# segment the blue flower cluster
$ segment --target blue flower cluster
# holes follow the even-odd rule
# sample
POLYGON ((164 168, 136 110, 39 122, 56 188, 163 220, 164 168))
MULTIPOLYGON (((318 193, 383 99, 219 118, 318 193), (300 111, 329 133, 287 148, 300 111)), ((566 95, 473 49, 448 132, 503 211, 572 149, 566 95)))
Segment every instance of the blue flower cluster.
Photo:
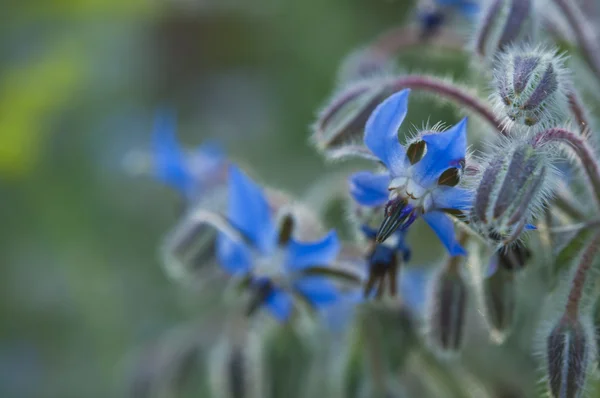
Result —
MULTIPOLYGON (((417 218, 422 217, 438 236, 451 255, 465 255, 464 250, 457 241, 452 219, 445 213, 453 211, 468 211, 472 198, 471 191, 447 181, 449 173, 456 177, 464 171, 466 152, 466 120, 443 132, 425 132, 414 139, 408 150, 417 145, 425 152, 420 159, 408 155, 406 148, 399 143, 397 132, 407 112, 409 89, 389 97, 376 108, 366 124, 364 139, 365 146, 382 162, 386 169, 377 172, 365 171, 358 172, 349 177, 349 193, 359 205, 376 209, 385 205, 383 222, 377 231, 362 223, 361 230, 373 246, 365 255, 367 267, 363 290, 366 297, 382 296, 384 286, 374 287, 384 279, 389 280, 389 294, 397 294, 396 280, 400 264, 410 260, 410 250, 405 241, 405 232, 417 218), (390 237, 391 245, 383 243, 390 237)), ((289 223, 275 221, 282 218, 263 190, 234 164, 227 167, 227 208, 224 217, 235 232, 219 231, 215 244, 217 261, 229 275, 241 277, 252 296, 251 311, 262 305, 279 321, 289 320, 297 301, 306 302, 315 310, 332 304, 341 297, 340 286, 331 275, 344 276, 346 272, 334 269, 341 247, 335 230, 316 241, 304 241, 294 237, 293 226, 297 223, 288 214, 289 223)), ((158 118, 155 131, 156 178, 174 188, 189 200, 206 188, 210 180, 225 161, 222 154, 203 147, 189 155, 185 154, 176 141, 172 116, 161 114, 158 118)))

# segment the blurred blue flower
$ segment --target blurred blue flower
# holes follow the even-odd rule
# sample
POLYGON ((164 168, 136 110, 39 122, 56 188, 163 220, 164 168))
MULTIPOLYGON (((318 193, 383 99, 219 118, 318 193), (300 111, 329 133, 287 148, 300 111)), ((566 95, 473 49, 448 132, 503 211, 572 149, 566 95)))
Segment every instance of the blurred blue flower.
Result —
POLYGON ((386 283, 389 288, 389 292, 391 296, 395 296, 398 290, 397 283, 397 278, 401 265, 409 261, 411 253, 405 241, 405 231, 400 230, 396 230, 385 243, 377 243, 376 240, 377 231, 364 224, 361 229, 363 233, 372 243, 371 247, 366 257, 367 267, 367 277, 364 286, 364 297, 381 297, 386 289, 386 283))
POLYGON ((435 0, 436 5, 443 7, 449 7, 458 11, 464 15, 471 17, 475 15, 479 12, 480 4, 479 0, 435 0))
MULTIPOLYGON (((383 256, 382 261, 385 258, 389 258, 390 253, 400 253, 402 261, 406 263, 406 262, 410 261, 411 253, 410 248, 406 242, 406 236, 405 238, 406 230, 398 230, 393 233, 394 241, 392 245, 384 245, 385 251, 381 251, 382 254, 375 256, 379 258, 383 256)), ((365 236, 370 240, 375 241, 378 231, 366 225, 362 225, 361 230, 365 236)))
MULTIPOLYGON (((432 273, 431 271, 432 267, 416 266, 405 267, 395 275, 396 281, 399 287, 398 296, 404 308, 408 309, 413 316, 423 316, 425 312, 427 289, 432 273)), ((321 309, 320 314, 325 324, 332 332, 344 332, 353 320, 357 307, 358 306, 372 299, 373 295, 366 297, 362 289, 356 288, 340 294, 338 299, 334 304, 321 309)))
POLYGON ((226 161, 224 154, 219 147, 213 144, 204 144, 189 152, 183 149, 177 141, 175 115, 171 112, 163 110, 156 115, 153 134, 154 173, 157 179, 181 193, 187 199, 195 199, 211 188, 216 183, 225 179, 226 161))
POLYGON ((240 170, 232 164, 229 168, 227 216, 231 225, 244 237, 240 240, 221 231, 217 239, 217 257, 223 268, 230 274, 242 275, 250 277, 249 286, 260 294, 260 306, 264 305, 278 321, 284 321, 288 319, 294 307, 293 295, 298 295, 316 309, 334 302, 338 296, 338 292, 333 283, 325 277, 317 275, 304 273, 312 266, 328 266, 337 257, 340 247, 336 232, 332 231, 320 240, 313 242, 300 242, 290 236, 283 240, 272 219, 272 210, 262 190, 240 170))
POLYGON ((480 7, 478 0, 428 0, 420 2, 417 8, 417 16, 424 33, 433 33, 445 23, 451 13, 457 13, 470 19, 478 14, 480 7))
POLYGON ((372 207, 385 206, 385 217, 376 237, 377 242, 383 242, 398 229, 405 230, 419 217, 423 218, 437 235, 451 255, 464 255, 465 251, 456 240, 453 222, 444 212, 467 211, 472 203, 472 191, 457 186, 465 163, 466 149, 466 118, 453 127, 441 133, 428 132, 421 134, 406 150, 398 141, 398 130, 407 112, 407 104, 410 90, 404 90, 391 96, 377 107, 366 124, 364 142, 371 152, 379 158, 387 170, 381 173, 362 171, 350 176, 350 192, 354 199, 361 205, 372 207))

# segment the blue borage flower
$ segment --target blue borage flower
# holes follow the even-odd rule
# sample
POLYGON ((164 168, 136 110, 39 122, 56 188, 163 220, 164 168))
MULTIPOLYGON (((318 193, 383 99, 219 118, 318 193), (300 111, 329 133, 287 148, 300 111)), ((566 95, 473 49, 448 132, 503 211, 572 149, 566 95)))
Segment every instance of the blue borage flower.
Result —
POLYGON ((400 266, 410 260, 411 252, 405 241, 404 231, 397 230, 385 243, 377 243, 376 240, 377 231, 364 224, 361 228, 363 233, 372 243, 367 255, 367 278, 364 287, 364 297, 370 297, 372 296, 381 297, 385 290, 385 284, 389 284, 389 291, 390 295, 395 296, 397 292, 397 277, 400 266))
POLYGON ((213 144, 207 144, 200 146, 190 153, 181 148, 176 137, 176 127, 175 116, 171 112, 162 110, 156 115, 153 134, 154 173, 157 179, 181 193, 187 199, 192 199, 197 197, 207 190, 218 181, 223 181, 225 177, 226 163, 225 157, 220 148, 213 144))
POLYGON ((331 264, 337 256, 340 249, 340 245, 336 232, 332 231, 320 240, 313 242, 301 242, 293 238, 290 229, 291 223, 283 221, 281 228, 276 228, 273 220, 271 207, 261 189, 235 166, 231 164, 229 168, 227 217, 230 223, 242 236, 239 240, 229 234, 221 232, 217 239, 217 257, 222 267, 230 274, 246 276, 247 285, 256 295, 251 311, 264 305, 276 319, 283 322, 289 318, 294 307, 294 296, 300 297, 315 309, 332 303, 338 298, 338 292, 332 281, 323 276, 307 273, 312 266, 324 267, 331 264))
MULTIPOLYGON (((414 315, 418 317, 424 316, 427 300, 427 287, 432 276, 431 267, 419 266, 409 266, 404 268, 401 273, 396 275, 396 282, 398 285, 398 292, 399 302, 414 315)), ((356 307, 373 299, 375 292, 366 297, 362 288, 354 288, 342 293, 334 304, 323 308, 320 312, 324 322, 332 331, 341 332, 347 330, 356 312, 356 307)), ((368 278, 367 273, 363 277, 368 278)))
POLYGON ((407 151, 398 141, 398 130, 406 115, 408 98, 410 90, 404 90, 391 96, 378 106, 369 118, 365 128, 364 142, 371 152, 379 158, 386 168, 385 172, 377 173, 362 171, 350 176, 350 191, 353 198, 361 205, 374 207, 385 205, 384 220, 377 234, 377 242, 383 242, 398 229, 405 230, 419 217, 423 218, 437 235, 451 255, 464 255, 465 251, 456 240, 453 222, 445 213, 463 212, 470 208, 472 200, 472 191, 457 186, 465 164, 466 148, 466 118, 453 127, 441 133, 427 132, 423 133, 412 142, 407 151))
POLYGON ((449 12, 457 12, 470 19, 477 15, 480 8, 478 0, 428 0, 421 3, 417 10, 417 16, 422 27, 425 32, 432 32, 436 30, 444 24, 447 18, 449 12))

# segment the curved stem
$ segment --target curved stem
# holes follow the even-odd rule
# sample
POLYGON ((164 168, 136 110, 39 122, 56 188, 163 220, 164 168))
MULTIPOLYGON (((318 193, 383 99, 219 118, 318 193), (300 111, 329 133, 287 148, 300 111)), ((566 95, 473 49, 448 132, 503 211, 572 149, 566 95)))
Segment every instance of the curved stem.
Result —
POLYGON ((595 196, 598 207, 600 208, 600 169, 594 153, 588 142, 582 137, 570 131, 559 128, 553 128, 544 131, 534 136, 532 144, 535 146, 540 146, 550 142, 559 142, 568 144, 575 152, 581 161, 581 164, 591 183, 595 196))
POLYGON ((472 95, 460 87, 435 77, 418 75, 405 75, 392 80, 388 85, 391 88, 396 91, 408 88, 432 92, 436 93, 469 108, 488 121, 501 135, 506 135, 507 131, 504 130, 502 121, 496 117, 493 111, 480 99, 472 95))
POLYGON ((593 264, 596 255, 600 246, 600 233, 597 233, 584 252, 582 256, 571 285, 571 289, 568 297, 565 311, 565 315, 571 319, 576 319, 579 311, 579 306, 583 293, 588 272, 593 264))
POLYGON ((587 136, 590 131, 590 123, 588 119, 587 111, 585 107, 580 99, 578 95, 575 91, 571 90, 568 95, 569 106, 574 117, 574 118, 578 125, 582 136, 587 136))
POLYGON ((590 25, 585 16, 573 0, 554 0, 555 3, 560 9, 566 18, 573 32, 582 51, 582 55, 596 76, 600 79, 600 49, 598 45, 596 45, 597 39, 590 25))

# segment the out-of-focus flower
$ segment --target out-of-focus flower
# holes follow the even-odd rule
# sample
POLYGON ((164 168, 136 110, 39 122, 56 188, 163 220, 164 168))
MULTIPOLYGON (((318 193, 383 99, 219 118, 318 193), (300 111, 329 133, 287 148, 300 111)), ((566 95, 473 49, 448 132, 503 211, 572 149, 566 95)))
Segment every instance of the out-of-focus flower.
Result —
POLYGON ((396 231, 385 243, 376 243, 376 237, 377 231, 363 224, 361 229, 363 233, 372 243, 369 251, 367 255, 368 276, 364 288, 364 295, 368 297, 375 293, 379 297, 384 293, 386 281, 389 286, 389 292, 392 296, 396 295, 398 289, 397 284, 397 277, 401 264, 409 261, 411 252, 405 241, 404 231, 396 231))
POLYGON ((425 132, 416 137, 406 148, 398 142, 398 130, 406 114, 409 90, 404 90, 391 96, 377 107, 367 122, 364 139, 366 146, 379 158, 386 168, 386 172, 376 173, 362 171, 350 176, 350 190, 353 197, 360 205, 373 207, 385 204, 385 217, 376 236, 377 242, 383 242, 398 229, 405 230, 419 217, 423 218, 435 232, 451 255, 464 255, 465 251, 456 240, 453 222, 444 212, 463 212, 470 208, 472 199, 472 191, 458 186, 465 163, 466 149, 466 119, 444 132, 425 132))
POLYGON ((417 5, 417 16, 424 33, 425 34, 431 33, 435 31, 443 25, 451 14, 459 14, 471 19, 478 13, 480 8, 478 0, 422 0, 417 5))
POLYGON ((186 199, 191 200, 199 197, 205 191, 224 181, 226 177, 226 167, 227 163, 224 154, 216 145, 210 144, 203 145, 188 153, 177 143, 176 132, 176 125, 174 115, 167 111, 161 111, 156 117, 153 140, 153 167, 156 178, 180 192, 186 199))
POLYGON ((248 287, 254 294, 254 299, 249 308, 249 313, 264 305, 277 320, 286 321, 290 316, 294 307, 294 296, 299 297, 315 308, 330 304, 338 298, 338 292, 333 282, 323 276, 305 273, 312 266, 324 267, 332 263, 337 256, 340 246, 336 232, 332 231, 319 241, 311 242, 300 242, 293 238, 293 223, 284 217, 280 227, 276 228, 272 215, 272 211, 262 190, 233 164, 229 169, 227 218, 239 235, 221 232, 217 239, 217 258, 224 269, 229 273, 246 277, 248 287))

